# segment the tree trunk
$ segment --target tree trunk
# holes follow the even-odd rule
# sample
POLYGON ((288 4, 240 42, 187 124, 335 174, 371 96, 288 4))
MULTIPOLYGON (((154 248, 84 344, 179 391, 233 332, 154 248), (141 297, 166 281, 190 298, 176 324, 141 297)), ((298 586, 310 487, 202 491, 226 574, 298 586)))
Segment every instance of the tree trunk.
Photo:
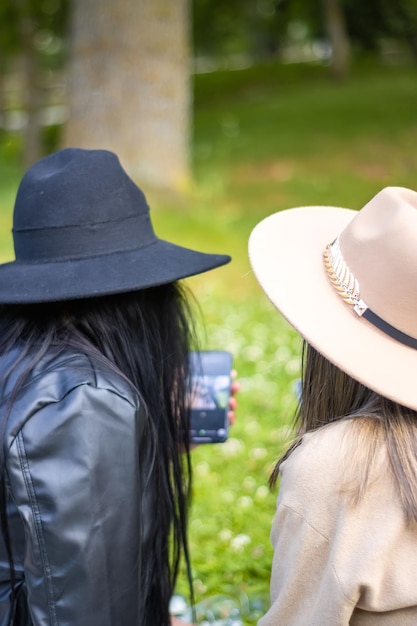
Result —
POLYGON ((329 38, 332 50, 332 72, 336 79, 345 79, 349 73, 350 55, 350 44, 347 32, 344 13, 340 0, 322 0, 323 2, 325 24, 329 38))
POLYGON ((88 148, 106 148, 116 152, 130 175, 140 181, 160 188, 183 189, 189 180, 190 72, 188 0, 74 0, 69 88, 69 118, 64 135, 64 145, 88 148))
POLYGON ((29 167, 42 156, 41 133, 41 125, 40 121, 41 109, 41 75, 38 55, 34 44, 36 29, 34 18, 29 12, 23 11, 21 17, 20 28, 21 46, 22 54, 23 96, 24 100, 23 105, 26 116, 26 121, 23 133, 23 162, 25 167, 29 167))

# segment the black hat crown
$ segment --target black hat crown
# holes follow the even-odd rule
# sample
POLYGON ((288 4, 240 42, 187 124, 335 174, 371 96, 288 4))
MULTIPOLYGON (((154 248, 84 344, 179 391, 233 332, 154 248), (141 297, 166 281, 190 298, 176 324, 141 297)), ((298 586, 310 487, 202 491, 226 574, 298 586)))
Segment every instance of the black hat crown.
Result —
POLYGON ((68 148, 43 159, 30 168, 21 181, 15 202, 13 228, 16 260, 21 261, 50 261, 86 257, 113 252, 132 250, 152 242, 155 238, 149 215, 149 208, 143 193, 126 174, 115 154, 104 150, 84 150, 68 148))

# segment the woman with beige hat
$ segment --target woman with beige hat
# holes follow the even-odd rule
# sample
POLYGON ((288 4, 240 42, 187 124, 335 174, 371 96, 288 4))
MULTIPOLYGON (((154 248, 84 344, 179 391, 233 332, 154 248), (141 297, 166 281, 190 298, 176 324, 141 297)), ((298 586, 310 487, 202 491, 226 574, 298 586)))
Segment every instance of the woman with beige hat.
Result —
POLYGON ((256 226, 250 237, 249 254, 256 277, 270 300, 304 339, 301 397, 296 423, 301 434, 277 464, 270 481, 273 485, 280 476, 280 490, 271 535, 274 551, 271 579, 271 607, 258 626, 369 626, 411 626, 417 623, 417 192, 393 186, 382 190, 359 211, 330 207, 302 207, 274 214, 256 226))

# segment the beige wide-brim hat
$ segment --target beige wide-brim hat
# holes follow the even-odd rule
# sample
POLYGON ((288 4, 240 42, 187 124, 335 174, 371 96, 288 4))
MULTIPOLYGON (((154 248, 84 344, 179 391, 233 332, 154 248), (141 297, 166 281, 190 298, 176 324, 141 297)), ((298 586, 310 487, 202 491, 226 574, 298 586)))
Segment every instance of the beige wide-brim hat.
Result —
POLYGON ((249 239, 249 256, 255 274, 260 284, 272 302, 295 329, 323 355, 345 372, 368 387, 394 401, 417 410, 417 192, 401 187, 389 187, 382 190, 359 211, 336 207, 311 206, 285 210, 267 217, 254 228, 249 239))

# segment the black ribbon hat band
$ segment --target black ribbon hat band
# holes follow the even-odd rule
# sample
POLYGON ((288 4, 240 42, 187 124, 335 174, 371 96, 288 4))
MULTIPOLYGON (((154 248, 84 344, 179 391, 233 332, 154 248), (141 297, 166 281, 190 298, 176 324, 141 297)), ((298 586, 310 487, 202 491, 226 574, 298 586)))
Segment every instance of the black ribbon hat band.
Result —
POLYGON ((401 331, 390 324, 384 320, 371 310, 368 306, 362 315, 364 318, 376 327, 392 338, 405 345, 412 348, 417 350, 417 339, 401 331))
POLYGON ((16 259, 23 262, 34 261, 38 262, 65 261, 71 259, 78 259, 138 249, 157 241, 152 226, 148 213, 129 216, 121 220, 80 225, 71 225, 52 228, 20 230, 13 229, 14 242, 16 259))
POLYGON ((324 261, 326 270, 333 286, 346 303, 353 306, 353 309, 358 316, 362 317, 384 333, 402 344, 417 350, 417 338, 411 336, 395 327, 386 321, 369 308, 367 304, 360 298, 360 293, 358 280, 354 276, 348 267, 342 255, 338 237, 333 242, 326 247, 324 254, 324 261))

